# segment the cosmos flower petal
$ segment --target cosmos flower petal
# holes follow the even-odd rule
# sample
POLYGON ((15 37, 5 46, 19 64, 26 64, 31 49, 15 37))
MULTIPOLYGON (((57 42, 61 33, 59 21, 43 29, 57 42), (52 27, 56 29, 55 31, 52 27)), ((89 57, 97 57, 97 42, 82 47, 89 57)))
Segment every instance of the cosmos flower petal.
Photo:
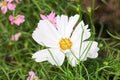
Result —
POLYGON ((21 35, 21 32, 19 32, 13 35, 12 36, 10 39, 12 41, 18 41, 21 35))
POLYGON ((10 3, 14 0, 3 0, 10 3))
POLYGON ((40 16, 43 20, 47 20, 53 24, 56 29, 57 29, 56 24, 56 17, 54 12, 51 12, 50 14, 46 16, 41 14, 40 15, 40 16))
POLYGON ((77 59, 73 56, 74 55, 70 53, 72 52, 68 53, 66 53, 67 59, 68 59, 68 63, 72 66, 75 67, 78 63, 77 59))
POLYGON ((90 44, 91 42, 91 45, 87 55, 87 57, 91 58, 95 58, 98 57, 98 53, 99 49, 98 47, 98 43, 94 41, 87 41, 83 42, 83 45, 87 47, 86 45, 90 44))
POLYGON ((80 62, 78 61, 83 61, 87 60, 87 57, 92 58, 96 58, 98 56, 98 52, 99 48, 97 47, 98 43, 94 41, 84 41, 86 42, 82 42, 81 49, 80 46, 76 47, 77 48, 72 49, 73 53, 70 52, 65 55, 69 58, 68 59, 69 63, 74 67, 75 66, 80 62))
MULTIPOLYGON (((70 17, 68 22, 66 26, 65 24, 65 29, 66 27, 65 31, 66 29, 65 33, 65 37, 70 37, 71 34, 73 30, 73 27, 75 27, 75 25, 77 22, 79 18, 79 15, 77 14, 74 16, 72 16, 70 17)), ((65 23, 65 22, 64 21, 64 23, 65 23)))
POLYGON ((44 15, 40 14, 40 17, 44 20, 48 18, 44 15))
POLYGON ((65 37, 65 30, 67 29, 65 29, 68 23, 68 17, 65 15, 60 15, 62 16, 57 16, 56 20, 57 26, 59 33, 63 36, 61 37, 65 37))
POLYGON ((49 62, 53 65, 60 66, 63 64, 65 57, 65 55, 58 49, 54 49, 50 48, 52 49, 47 49, 41 50, 39 51, 34 54, 33 54, 32 58, 35 58, 36 63, 37 62, 41 62, 49 60, 47 61, 49 62))
POLYGON ((81 54, 79 51, 80 48, 76 48, 72 49, 71 48, 72 52, 70 51, 66 53, 66 55, 70 64, 70 65, 74 67, 75 66, 80 62, 78 61, 83 61, 87 60, 87 55, 84 53, 82 51, 84 51, 82 46, 81 51, 81 54))
POLYGON ((40 80, 38 78, 32 70, 31 72, 30 70, 29 75, 26 80, 40 80))
POLYGON ((73 47, 77 47, 80 46, 81 41, 83 41, 87 39, 91 36, 90 31, 91 30, 86 28, 88 28, 88 25, 84 25, 84 22, 82 20, 77 26, 73 32, 73 33, 71 37, 71 39, 74 45, 73 46, 73 47))
POLYGON ((58 49, 49 49, 50 53, 49 52, 48 63, 49 61, 52 65, 61 66, 63 64, 65 57, 64 53, 62 52, 58 49))
POLYGON ((7 6, 9 10, 14 11, 16 7, 16 5, 11 3, 8 3, 7 6))
POLYGON ((2 6, 1 9, 2 13, 5 14, 6 14, 7 10, 7 7, 6 6, 2 6))
POLYGON ((47 16, 49 20, 50 18, 51 20, 55 18, 55 14, 56 13, 52 12, 47 16))
POLYGON ((68 56, 68 61, 71 66, 74 67, 78 64, 79 64, 79 61, 84 61, 88 58, 85 58, 81 60, 77 59, 76 59, 72 54, 68 56))
POLYGON ((87 57, 92 58, 96 58, 98 55, 99 48, 97 47, 98 45, 98 43, 94 41, 84 41, 83 43, 82 41, 81 47, 79 46, 74 48, 73 51, 75 53, 73 53, 76 57, 78 59, 81 61, 83 61, 87 60, 87 57))
POLYGON ((48 54, 48 50, 46 49, 42 50, 40 50, 33 54, 32 57, 33 58, 34 58, 36 62, 40 62, 47 61, 48 54))
POLYGON ((40 23, 39 21, 38 26, 34 32, 33 32, 32 36, 35 41, 41 45, 49 47, 57 47, 58 45, 58 43, 60 35, 59 36, 58 32, 49 21, 45 20, 40 20, 40 23))

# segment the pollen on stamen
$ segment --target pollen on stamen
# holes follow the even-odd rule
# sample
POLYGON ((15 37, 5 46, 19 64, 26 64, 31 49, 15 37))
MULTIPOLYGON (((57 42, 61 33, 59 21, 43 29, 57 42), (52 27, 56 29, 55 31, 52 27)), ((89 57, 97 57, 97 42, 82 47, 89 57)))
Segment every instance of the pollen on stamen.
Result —
POLYGON ((63 38, 59 41, 59 45, 62 50, 66 50, 71 48, 72 47, 72 43, 70 39, 68 38, 63 38))

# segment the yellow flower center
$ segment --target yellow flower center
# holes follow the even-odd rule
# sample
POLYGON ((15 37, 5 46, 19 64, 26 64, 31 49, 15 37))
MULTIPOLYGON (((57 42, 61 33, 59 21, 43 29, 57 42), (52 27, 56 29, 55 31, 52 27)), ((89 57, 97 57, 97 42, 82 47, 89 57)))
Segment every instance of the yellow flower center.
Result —
POLYGON ((4 1, 1 3, 5 6, 7 6, 8 3, 5 1, 4 1))
POLYGON ((72 47, 72 43, 70 39, 68 38, 62 38, 59 43, 59 45, 62 50, 66 50, 71 48, 72 47))
POLYGON ((19 17, 14 17, 14 20, 17 20, 18 18, 19 17))
POLYGON ((33 80, 40 80, 38 78, 34 78, 33 80))

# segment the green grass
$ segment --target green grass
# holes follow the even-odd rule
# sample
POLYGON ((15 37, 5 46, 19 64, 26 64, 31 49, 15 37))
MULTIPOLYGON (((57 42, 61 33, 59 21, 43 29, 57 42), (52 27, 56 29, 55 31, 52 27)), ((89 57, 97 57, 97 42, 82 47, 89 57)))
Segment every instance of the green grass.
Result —
MULTIPOLYGON (((8 11, 6 15, 4 15, 0 13, 0 80, 26 80, 29 70, 33 70, 37 76, 41 79, 46 80, 119 80, 120 78, 120 52, 119 48, 120 44, 119 37, 120 36, 115 36, 110 33, 108 34, 112 36, 108 38, 102 38, 101 36, 103 29, 102 29, 98 32, 96 32, 96 35, 100 35, 95 37, 95 38, 99 43, 99 45, 100 49, 98 58, 94 59, 88 59, 88 60, 84 62, 80 62, 80 64, 79 65, 75 67, 71 67, 66 60, 64 63, 60 68, 52 65, 47 62, 39 63, 35 62, 34 59, 31 58, 33 53, 34 53, 39 50, 45 48, 38 44, 33 40, 31 36, 33 31, 37 26, 37 24, 40 19, 40 13, 44 14, 48 14, 52 11, 59 15, 61 14, 65 14, 69 16, 77 14, 81 14, 81 19, 83 19, 82 16, 85 16, 85 23, 90 24, 89 28, 91 28, 93 36, 94 38, 95 33, 94 33, 96 28, 93 23, 94 18, 93 15, 94 9, 92 13, 93 14, 88 15, 88 13, 85 8, 84 10, 81 5, 79 1, 75 2, 71 2, 70 0, 21 0, 23 1, 19 4, 18 4, 16 9, 14 13, 14 15, 21 14, 25 15, 25 22, 19 26, 13 25, 11 25, 8 19, 8 15, 13 14, 11 11, 8 11), (22 32, 22 36, 20 38, 18 42, 10 42, 10 39, 11 35, 15 34, 17 32, 22 32), (114 38, 118 37, 118 39, 114 38)), ((103 25, 100 27, 104 27, 104 23, 103 25)))

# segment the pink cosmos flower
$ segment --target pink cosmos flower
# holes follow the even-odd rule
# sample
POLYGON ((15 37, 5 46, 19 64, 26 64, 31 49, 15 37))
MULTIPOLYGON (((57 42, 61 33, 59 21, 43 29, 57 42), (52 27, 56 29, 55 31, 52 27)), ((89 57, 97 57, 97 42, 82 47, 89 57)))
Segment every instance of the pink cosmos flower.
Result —
POLYGON ((11 23, 11 24, 15 24, 19 26, 19 25, 25 21, 25 19, 24 15, 18 15, 15 17, 11 15, 10 14, 9 19, 11 23))
POLYGON ((14 0, 2 0, 4 1, 0 2, 0 7, 3 14, 6 14, 7 10, 9 10, 14 11, 16 7, 16 5, 11 2, 14 0))
POLYGON ((19 32, 13 35, 12 36, 10 40, 13 41, 18 41, 20 36, 21 36, 21 32, 19 32))
POLYGON ((40 17, 44 20, 49 20, 56 28, 56 17, 54 12, 51 12, 50 14, 46 16, 41 14, 40 13, 40 17))
POLYGON ((32 70, 31 72, 30 70, 28 78, 25 80, 39 80, 39 79, 32 70))

